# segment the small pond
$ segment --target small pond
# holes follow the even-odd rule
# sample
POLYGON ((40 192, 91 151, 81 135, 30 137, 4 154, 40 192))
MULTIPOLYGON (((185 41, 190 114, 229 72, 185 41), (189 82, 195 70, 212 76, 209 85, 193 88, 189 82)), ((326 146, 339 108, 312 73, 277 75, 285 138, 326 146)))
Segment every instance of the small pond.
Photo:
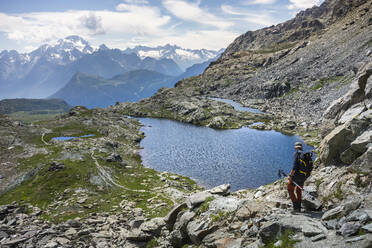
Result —
POLYGON ((252 108, 248 107, 245 107, 238 103, 232 100, 220 98, 210 98, 208 99, 214 100, 219 102, 223 102, 229 104, 233 106, 235 110, 245 112, 259 113, 263 113, 263 112, 257 109, 252 108))
MULTIPOLYGON (((146 136, 140 143, 143 148, 140 152, 144 165, 159 171, 166 171, 190 177, 205 187, 212 187, 226 183, 231 184, 233 191, 241 189, 257 187, 270 183, 278 179, 277 174, 279 169, 289 172, 292 167, 292 162, 294 150, 293 146, 296 141, 303 141, 297 136, 288 136, 275 131, 260 131, 246 127, 232 130, 217 130, 205 127, 201 127, 169 120, 148 118, 138 118, 144 126, 142 130, 146 136)), ((304 145, 304 151, 311 150, 311 146, 304 145)))
POLYGON ((77 136, 79 137, 71 136, 67 136, 53 137, 52 140, 65 141, 78 138, 84 138, 96 136, 93 134, 87 134, 89 135, 77 136))

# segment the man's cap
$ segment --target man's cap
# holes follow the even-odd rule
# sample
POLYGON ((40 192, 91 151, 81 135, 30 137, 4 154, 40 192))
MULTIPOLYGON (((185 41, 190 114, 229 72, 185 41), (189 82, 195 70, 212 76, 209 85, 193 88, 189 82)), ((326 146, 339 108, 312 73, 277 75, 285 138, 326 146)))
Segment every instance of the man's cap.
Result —
POLYGON ((294 146, 296 148, 302 148, 302 143, 300 142, 296 142, 294 146))

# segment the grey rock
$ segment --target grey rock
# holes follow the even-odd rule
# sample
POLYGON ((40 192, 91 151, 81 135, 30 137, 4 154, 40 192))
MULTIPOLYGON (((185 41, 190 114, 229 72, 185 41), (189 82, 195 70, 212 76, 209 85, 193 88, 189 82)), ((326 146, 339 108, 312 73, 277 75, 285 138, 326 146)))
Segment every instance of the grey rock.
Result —
POLYGON ((52 162, 49 168, 48 167, 48 171, 57 171, 61 170, 65 168, 65 165, 62 163, 52 162))
POLYGON ((187 205, 190 209, 204 202, 208 197, 212 197, 212 194, 208 192, 201 192, 194 194, 190 196, 186 199, 186 203, 187 205))
POLYGON ((232 197, 217 197, 217 198, 210 202, 209 209, 214 212, 216 213, 221 211, 224 212, 235 212, 240 204, 240 200, 237 199, 232 197))
POLYGON ((319 234, 315 236, 314 235, 311 239, 312 242, 316 242, 321 240, 326 239, 326 235, 324 233, 320 233, 322 234, 319 234))
POLYGON ((210 192, 211 194, 226 195, 229 193, 230 185, 231 184, 223 184, 209 190, 207 191, 210 192))
POLYGON ((361 226, 359 225, 361 224, 352 223, 346 222, 348 223, 344 223, 340 229, 339 232, 342 236, 347 237, 357 234, 361 226))
POLYGON ((149 233, 141 231, 143 230, 137 229, 133 229, 135 230, 132 230, 126 234, 126 238, 131 241, 143 242, 150 241, 153 237, 154 236, 149 233))
POLYGON ((130 228, 133 229, 139 228, 145 221, 144 217, 142 216, 138 216, 136 217, 134 218, 136 219, 131 220, 129 224, 130 228))
POLYGON ((345 240, 346 243, 351 243, 360 241, 365 239, 365 235, 361 235, 363 236, 360 236, 353 238, 345 240))
POLYGON ((121 156, 118 154, 112 153, 114 154, 112 154, 108 157, 106 159, 107 162, 121 162, 123 161, 121 156))
POLYGON ((8 246, 12 246, 23 242, 29 239, 30 238, 26 238, 22 237, 20 238, 16 238, 11 240, 7 240, 0 243, 3 245, 8 246))
POLYGON ((197 215, 192 211, 188 211, 184 213, 183 213, 177 222, 175 223, 174 228, 176 230, 180 230, 183 234, 186 233, 187 233, 187 227, 188 223, 197 215))
POLYGON ((343 124, 359 115, 360 114, 367 109, 363 103, 358 103, 349 108, 342 116, 339 120, 339 124, 343 124))
POLYGON ((80 237, 83 236, 88 235, 94 232, 95 231, 94 228, 86 228, 84 229, 79 231, 77 235, 80 237))
POLYGON ((256 237, 260 230, 259 227, 255 226, 257 225, 252 225, 246 232, 245 230, 244 236, 249 237, 256 237))
POLYGON ((302 230, 303 234, 307 237, 311 237, 319 235, 323 233, 323 230, 315 226, 307 224, 305 224, 302 228, 302 230))
POLYGON ((268 244, 269 243, 277 238, 279 233, 280 233, 281 227, 279 224, 279 223, 274 222, 276 223, 267 223, 262 226, 260 231, 259 234, 259 235, 261 239, 264 244, 268 244))
POLYGON ((315 211, 320 209, 322 206, 321 202, 316 198, 314 197, 312 198, 306 195, 303 196, 302 204, 305 209, 308 210, 312 211, 315 210, 315 211))
POLYGON ((321 222, 313 218, 302 215, 296 215, 292 216, 285 216, 279 219, 278 222, 284 231, 285 230, 291 230, 295 232, 302 232, 305 236, 310 237, 315 236, 322 233, 326 230, 321 223, 321 222))
POLYGON ((65 231, 64 235, 68 237, 71 236, 73 236, 77 234, 77 230, 73 228, 69 228, 69 229, 65 231))
POLYGON ((218 240, 214 242, 214 244, 216 247, 233 248, 240 248, 245 247, 241 244, 243 243, 243 239, 241 238, 225 238, 218 240))
POLYGON ((2 231, 0 231, 0 240, 3 240, 4 238, 8 238, 9 236, 6 232, 2 231))
POLYGON ((69 219, 71 220, 66 221, 66 224, 71 227, 76 228, 80 228, 82 224, 78 221, 74 219, 69 219))
POLYGON ((58 247, 58 243, 54 241, 51 241, 49 242, 43 247, 48 248, 57 248, 58 247))
POLYGON ((223 128, 225 126, 225 122, 223 118, 219 116, 215 117, 214 117, 207 126, 213 128, 218 128, 216 129, 223 128))
POLYGON ((329 210, 323 214, 322 218, 323 222, 324 220, 328 220, 336 218, 339 218, 348 214, 352 211, 356 209, 360 206, 361 202, 361 200, 359 199, 355 199, 342 204, 342 205, 339 206, 330 210, 329 210))
POLYGON ((371 130, 364 132, 353 141, 350 148, 356 152, 357 152, 360 154, 364 153, 368 148, 367 145, 372 143, 372 130, 371 130))
POLYGON ((160 235, 161 230, 166 224, 163 218, 157 217, 159 218, 154 218, 148 221, 143 223, 140 227, 141 230, 147 233, 150 233, 154 235, 160 235))
POLYGON ((344 215, 347 215, 358 208, 361 204, 362 200, 358 198, 355 198, 355 199, 347 201, 348 202, 343 203, 344 208, 343 213, 344 211, 344 215))
POLYGON ((180 230, 175 230, 170 233, 170 235, 169 240, 173 247, 177 247, 175 248, 182 247, 185 243, 185 239, 182 234, 180 230))
POLYGON ((176 205, 167 215, 164 219, 167 225, 168 230, 172 231, 173 229, 173 227, 177 219, 178 214, 184 209, 187 207, 186 203, 183 203, 176 205))
POLYGON ((368 150, 355 160, 351 166, 358 169, 363 172, 370 173, 370 172, 372 169, 372 147, 371 145, 368 149, 368 150))
POLYGON ((187 228, 187 233, 191 241, 195 244, 200 244, 204 237, 211 233, 215 232, 219 227, 215 225, 209 227, 208 224, 208 222, 204 221, 199 222, 197 221, 192 221, 188 223, 187 228))
POLYGON ((372 223, 365 225, 362 227, 362 230, 367 232, 372 233, 372 223))
POLYGON ((62 245, 66 245, 71 242, 70 240, 65 238, 59 237, 55 239, 56 242, 62 245))
POLYGON ((368 214, 365 211, 361 210, 357 210, 353 212, 346 217, 346 221, 350 222, 351 221, 357 221, 362 224, 368 223, 367 222, 370 218, 368 214))
POLYGON ((278 241, 274 243, 274 247, 281 247, 283 245, 283 241, 282 240, 278 240, 278 241))
POLYGON ((318 194, 317 189, 315 185, 310 185, 312 186, 304 186, 304 190, 310 194, 310 195, 314 197, 318 197, 318 194))
POLYGON ((251 218, 254 217, 260 212, 264 210, 265 210, 265 205, 267 204, 256 201, 245 201, 245 202, 241 204, 240 208, 236 211, 235 215, 239 220, 243 221, 251 218))
POLYGON ((231 240, 231 235, 226 229, 221 227, 221 228, 214 232, 207 235, 203 238, 203 244, 207 247, 222 247, 220 246, 225 245, 229 244, 232 239, 231 240))

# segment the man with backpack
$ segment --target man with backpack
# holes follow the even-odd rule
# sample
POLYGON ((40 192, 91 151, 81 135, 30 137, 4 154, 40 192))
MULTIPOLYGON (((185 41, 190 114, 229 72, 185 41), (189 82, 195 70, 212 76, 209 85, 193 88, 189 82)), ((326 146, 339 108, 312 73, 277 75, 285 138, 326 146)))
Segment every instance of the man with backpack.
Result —
POLYGON ((287 187, 291 200, 293 204, 293 208, 294 212, 301 212, 302 192, 303 186, 305 181, 310 175, 313 168, 312 157, 312 152, 303 153, 302 142, 296 142, 294 147, 295 149, 293 167, 288 177, 288 182, 287 187))

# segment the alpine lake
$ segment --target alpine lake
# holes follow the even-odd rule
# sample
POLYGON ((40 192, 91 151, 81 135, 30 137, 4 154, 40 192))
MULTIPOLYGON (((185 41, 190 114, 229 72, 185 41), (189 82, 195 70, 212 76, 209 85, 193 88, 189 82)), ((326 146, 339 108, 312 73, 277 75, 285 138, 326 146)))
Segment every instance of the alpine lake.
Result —
MULTIPOLYGON (((276 131, 261 131, 247 127, 229 130, 218 130, 206 127, 202 127, 170 120, 151 118, 136 118, 144 125, 141 130, 146 134, 140 145, 144 148, 139 151, 144 165, 159 171, 165 171, 189 177, 202 186, 209 188, 223 184, 230 184, 232 191, 249 188, 255 188, 272 182, 278 179, 278 170, 290 171, 293 165, 294 142, 301 141, 304 145, 304 151, 311 151, 313 147, 306 145, 298 135, 288 136, 276 131)), ((242 107, 237 103, 230 100, 214 98, 213 100, 220 101, 230 104, 239 111, 260 111, 254 109, 242 107)))

